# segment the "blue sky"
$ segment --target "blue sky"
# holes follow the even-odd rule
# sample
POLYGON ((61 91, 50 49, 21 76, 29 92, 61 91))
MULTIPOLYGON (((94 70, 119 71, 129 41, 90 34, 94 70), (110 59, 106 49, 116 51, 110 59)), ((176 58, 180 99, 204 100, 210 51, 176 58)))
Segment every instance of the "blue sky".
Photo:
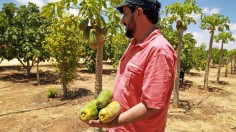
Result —
MULTIPOLYGON (((236 19, 235 15, 233 15, 236 11, 236 6, 235 8, 236 2, 236 0, 194 0, 196 1, 196 5, 200 7, 206 15, 210 15, 214 13, 218 13, 223 15, 229 17, 229 18, 231 22, 230 26, 231 32, 232 32, 235 39, 236 39, 236 19)), ((197 41, 197 45, 198 47, 201 43, 205 43, 208 48, 210 37, 210 35, 208 31, 201 30, 199 27, 200 19, 199 17, 196 17, 197 24, 195 25, 191 24, 186 32, 187 33, 188 32, 192 33, 197 41)), ((37 4, 40 8, 41 7, 47 2, 57 1, 59 0, 0 0, 0 9, 2 8, 2 4, 12 2, 19 6, 23 4, 27 4, 28 2, 32 2, 37 4)), ((185 0, 159 0, 160 3, 161 1, 162 7, 161 11, 162 10, 168 5, 179 1, 183 2, 185 0)), ((224 45, 224 48, 229 50, 234 49, 236 49, 236 42, 228 42, 230 43, 224 45)), ((215 41, 213 44, 213 47, 220 47, 220 44, 217 44, 215 41)), ((71 11, 72 13, 76 13, 78 11, 72 10, 71 11)), ((216 31, 215 35, 219 34, 216 31)))

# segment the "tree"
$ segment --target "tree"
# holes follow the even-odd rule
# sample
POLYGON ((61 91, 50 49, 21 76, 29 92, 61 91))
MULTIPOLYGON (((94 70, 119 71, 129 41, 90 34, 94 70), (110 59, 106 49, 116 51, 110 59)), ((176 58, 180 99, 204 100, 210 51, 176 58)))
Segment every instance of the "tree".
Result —
POLYGON ((45 39, 44 43, 45 47, 49 52, 52 58, 54 58, 56 62, 54 64, 57 70, 56 70, 58 74, 60 81, 62 84, 64 97, 67 98, 68 84, 73 81, 74 78, 76 77, 77 69, 79 61, 79 57, 81 50, 80 51, 81 44, 80 40, 81 34, 77 29, 74 24, 74 21, 70 21, 73 16, 72 15, 70 16, 64 17, 64 19, 58 19, 54 20, 54 23, 48 28, 50 32, 50 33, 45 39))
POLYGON ((193 54, 193 58, 195 63, 195 69, 198 70, 203 70, 205 68, 206 62, 205 60, 207 59, 207 54, 206 47, 204 43, 202 43, 199 47, 195 47, 192 53, 193 54))
POLYGON ((220 55, 220 60, 218 69, 217 78, 216 80, 218 80, 215 82, 219 83, 220 79, 220 74, 222 61, 223 55, 223 44, 227 44, 229 40, 230 41, 235 41, 235 39, 233 37, 231 32, 223 32, 219 33, 216 37, 215 35, 214 38, 217 43, 221 40, 221 44, 220 55))
POLYGON ((205 68, 204 84, 203 88, 204 90, 208 90, 208 84, 209 68, 211 60, 212 52, 213 39, 214 33, 217 27, 218 29, 218 31, 224 31, 224 29, 229 30, 229 25, 228 25, 230 21, 229 22, 229 18, 219 14, 214 14, 210 16, 206 16, 201 19, 201 21, 200 28, 203 29, 209 30, 210 35, 211 34, 209 46, 209 50, 208 55, 207 64, 205 68))
POLYGON ((215 66, 215 64, 219 64, 220 56, 220 49, 218 47, 214 47, 213 49, 212 47, 212 65, 215 66))
POLYGON ((48 55, 42 46, 42 42, 44 39, 47 32, 46 28, 48 24, 48 21, 44 18, 40 16, 40 12, 38 8, 39 7, 34 4, 29 2, 28 5, 29 6, 23 5, 18 8, 16 8, 14 4, 10 3, 8 4, 4 4, 0 17, 5 17, 0 19, 0 21, 4 21, 3 22, 1 30, 2 35, 0 39, 2 46, 2 47, 4 51, 0 54, 2 54, 4 59, 10 60, 16 58, 22 65, 27 71, 27 75, 29 78, 30 74, 30 70, 34 64, 36 57, 41 59, 38 61, 43 61, 49 57, 48 55), (7 18, 5 21, 2 19, 7 18))
POLYGON ((117 32, 117 30, 112 30, 110 29, 108 30, 105 20, 105 15, 108 19, 108 21, 112 21, 115 25, 120 25, 120 15, 118 11, 117 11, 113 8, 115 4, 119 3, 123 0, 112 0, 108 1, 102 0, 103 1, 86 0, 82 0, 78 5, 78 0, 60 0, 62 1, 51 3, 47 3, 47 4, 43 9, 43 14, 46 16, 55 16, 62 17, 63 13, 62 15, 63 10, 72 8, 80 10, 78 16, 81 18, 87 18, 92 27, 92 28, 96 30, 96 36, 98 41, 97 45, 96 54, 96 59, 95 88, 95 96, 99 95, 98 94, 102 89, 102 82, 103 56, 103 46, 105 42, 104 39, 105 41, 106 34, 103 35, 102 31, 110 31, 109 33, 113 34, 114 31, 117 32), (109 7, 107 4, 108 2, 110 5, 109 7), (103 26, 100 26, 100 24, 103 25, 103 26), (71 6, 72 4, 73 2, 73 6, 71 6), (103 29, 99 28, 103 27, 103 29))
POLYGON ((176 27, 178 31, 178 41, 177 60, 177 68, 175 76, 174 96, 173 99, 174 104, 177 108, 179 105, 179 80, 181 60, 182 42, 183 32, 187 30, 187 25, 191 24, 189 23, 193 23, 195 24, 196 22, 192 16, 191 18, 191 15, 192 13, 197 14, 202 14, 201 9, 197 6, 195 4, 195 0, 187 0, 183 3, 179 2, 166 6, 163 12, 161 13, 164 13, 165 12, 167 17, 164 18, 163 21, 166 24, 174 24, 172 23, 176 22, 176 27))
MULTIPOLYGON (((4 35, 7 30, 14 25, 13 23, 13 19, 16 13, 17 8, 16 8, 15 4, 11 3, 7 4, 3 4, 3 7, 1 11, 0 12, 0 46, 1 48, 0 53, 0 57, 1 59, 5 59, 10 60, 14 58, 13 52, 12 49, 11 44, 7 39, 6 41, 5 35, 4 35)), ((16 36, 13 37, 16 38, 16 36)))
POLYGON ((229 51, 230 62, 231 61, 231 74, 233 74, 233 70, 235 75, 235 60, 236 60, 236 49, 234 49, 229 51), (234 59, 234 61, 233 60, 234 59), (234 62, 234 63, 233 63, 234 62))

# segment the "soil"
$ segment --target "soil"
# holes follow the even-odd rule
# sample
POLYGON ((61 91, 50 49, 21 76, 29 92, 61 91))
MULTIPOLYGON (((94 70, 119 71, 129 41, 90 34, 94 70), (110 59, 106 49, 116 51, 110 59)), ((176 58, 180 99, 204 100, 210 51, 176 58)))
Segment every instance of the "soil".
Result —
MULTIPOLYGON (((20 66, 0 66, 0 132, 17 132, 19 131, 28 132, 34 131, 37 132, 89 132, 94 130, 86 124, 80 121, 78 114, 83 105, 94 98, 94 94, 95 74, 87 72, 85 68, 78 69, 78 75, 75 81, 69 86, 69 98, 62 98, 62 89, 53 67, 49 65, 42 65, 39 67, 40 71, 40 83, 38 86, 36 79, 36 67, 33 66, 31 78, 26 77, 25 72, 20 66), (52 99, 47 97, 48 88, 56 88, 58 93, 57 97, 52 99)), ((184 84, 182 88, 180 88, 180 105, 178 108, 174 108, 171 100, 166 130, 167 132, 178 131, 189 131, 193 132, 204 131, 213 132, 228 131, 236 131, 236 109, 236 87, 235 74, 228 73, 228 77, 224 77, 224 72, 222 72, 220 85, 215 83, 216 78, 217 67, 210 68, 209 85, 209 90, 207 91, 202 89, 204 75, 204 71, 191 70, 191 73, 186 74, 184 84)), ((105 64, 103 73, 103 88, 108 88, 112 90, 116 73, 110 64, 105 64)))

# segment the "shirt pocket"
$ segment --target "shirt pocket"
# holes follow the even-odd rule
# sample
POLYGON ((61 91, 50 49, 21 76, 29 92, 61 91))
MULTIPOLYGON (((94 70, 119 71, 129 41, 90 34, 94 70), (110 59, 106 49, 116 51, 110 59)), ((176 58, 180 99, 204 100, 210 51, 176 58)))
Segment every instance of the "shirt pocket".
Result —
POLYGON ((129 62, 127 65, 127 67, 125 73, 125 86, 128 91, 132 91, 135 90, 135 91, 140 88, 141 90, 143 79, 143 68, 141 68, 141 67, 137 65, 132 62, 129 62))

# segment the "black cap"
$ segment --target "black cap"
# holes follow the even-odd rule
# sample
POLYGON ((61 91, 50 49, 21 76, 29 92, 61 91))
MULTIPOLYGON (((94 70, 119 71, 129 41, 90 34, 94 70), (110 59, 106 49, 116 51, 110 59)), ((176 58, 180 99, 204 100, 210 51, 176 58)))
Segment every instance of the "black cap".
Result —
POLYGON ((156 0, 124 0, 124 2, 119 4, 114 7, 117 8, 119 12, 121 12, 123 15, 123 7, 127 5, 133 5, 137 6, 144 7, 152 9, 156 9, 157 8, 157 4, 160 3, 156 0))

